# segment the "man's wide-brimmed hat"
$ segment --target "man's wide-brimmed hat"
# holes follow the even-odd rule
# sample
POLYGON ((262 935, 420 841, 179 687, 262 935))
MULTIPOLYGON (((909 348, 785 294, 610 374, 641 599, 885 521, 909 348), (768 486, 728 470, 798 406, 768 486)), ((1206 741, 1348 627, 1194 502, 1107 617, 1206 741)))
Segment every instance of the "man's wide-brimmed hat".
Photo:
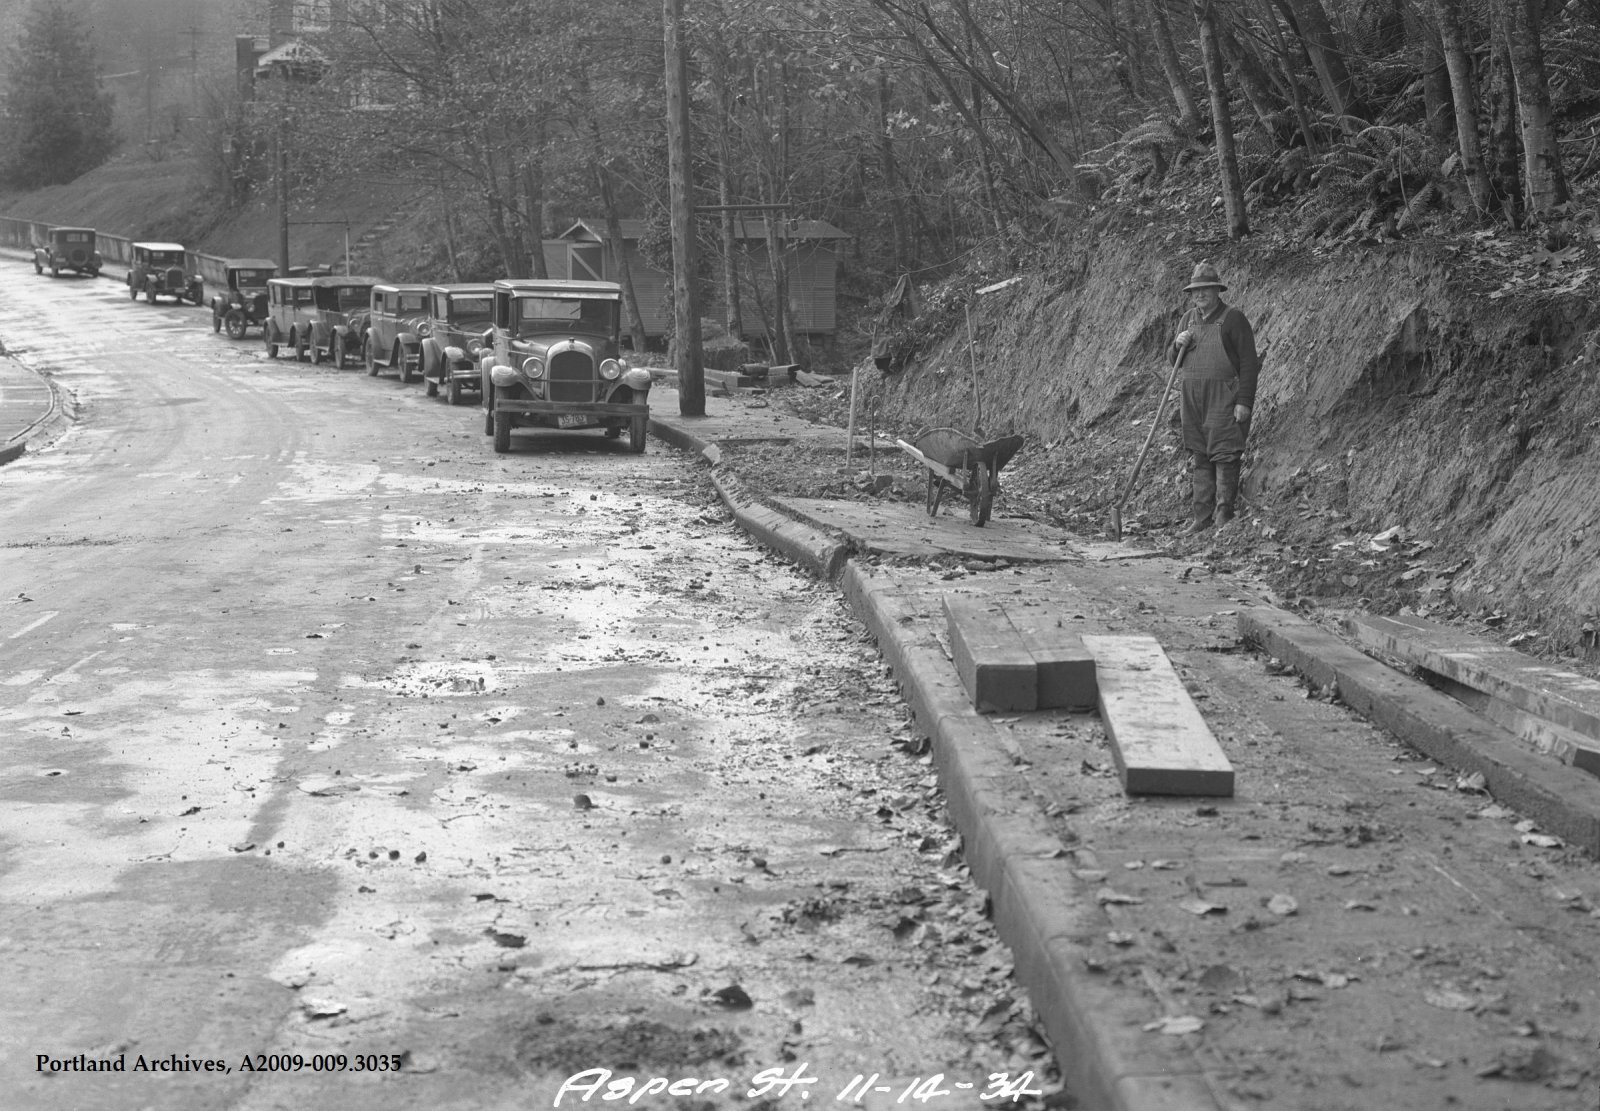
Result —
POLYGON ((1190 291, 1201 288, 1214 287, 1224 291, 1229 287, 1220 279, 1220 275, 1216 267, 1209 262, 1203 261, 1196 266, 1191 277, 1190 283, 1184 287, 1184 291, 1190 291))

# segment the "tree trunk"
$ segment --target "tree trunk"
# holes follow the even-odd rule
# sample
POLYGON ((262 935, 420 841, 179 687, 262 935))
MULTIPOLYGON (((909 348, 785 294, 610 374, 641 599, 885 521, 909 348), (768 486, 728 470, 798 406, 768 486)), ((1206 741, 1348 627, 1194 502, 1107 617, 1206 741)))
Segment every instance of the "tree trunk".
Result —
POLYGON ((889 86, 886 74, 880 69, 877 75, 877 122, 880 167, 884 182, 884 195, 888 206, 892 245, 893 270, 898 273, 908 269, 905 217, 900 196, 900 185, 888 120, 889 86))
POLYGON ((1276 100, 1263 66, 1249 42, 1242 42, 1233 35, 1225 23, 1219 20, 1216 24, 1217 41, 1228 68, 1236 78, 1263 129, 1277 144, 1280 140, 1279 129, 1274 120, 1282 103, 1276 100))
MULTIPOLYGON (((1306 47, 1307 53, 1331 108, 1340 117, 1353 117, 1368 123, 1372 117, 1372 110, 1356 93, 1354 83, 1344 62, 1343 46, 1320 0, 1276 0, 1306 47)), ((1341 119, 1341 126, 1348 131, 1356 129, 1352 121, 1341 119)))
POLYGON ((680 415, 702 417, 705 413, 705 393, 700 330, 696 242, 693 223, 693 205, 690 148, 690 111, 686 52, 683 41, 683 0, 663 0, 663 16, 671 223, 673 245, 674 363, 678 371, 680 415))
MULTIPOLYGON (((1418 61, 1422 72, 1425 115, 1429 135, 1440 147, 1448 147, 1456 137, 1451 84, 1452 78, 1445 55, 1438 22, 1420 18, 1412 20, 1411 32, 1418 45, 1418 61)), ((1428 10, 1425 4, 1420 15, 1428 10)))
POLYGON ((1522 223, 1519 146, 1517 131, 1518 108, 1508 44, 1507 15, 1503 0, 1493 0, 1490 6, 1491 33, 1490 80, 1488 96, 1491 108, 1488 150, 1485 155, 1491 195, 1502 207, 1510 226, 1517 227, 1522 223))
POLYGON ((543 248, 543 211, 544 207, 542 170, 536 165, 536 157, 523 158, 521 165, 522 205, 525 214, 523 225, 526 247, 531 264, 531 276, 537 279, 549 279, 549 275, 543 248))
POLYGON ((1314 156, 1320 155, 1321 151, 1302 95, 1297 66, 1293 64, 1292 56, 1279 23, 1278 13, 1272 7, 1270 0, 1261 0, 1262 18, 1268 29, 1278 56, 1284 84, 1288 92, 1302 137, 1308 152, 1314 156))
POLYGON ((1492 201, 1489 179, 1479 143, 1477 103, 1470 58, 1467 54, 1459 7, 1460 0, 1433 0, 1432 7, 1439 29, 1444 60, 1449 77, 1458 147, 1471 200, 1480 213, 1489 213, 1492 201))
POLYGON ((728 60, 723 40, 718 38, 707 47, 707 71, 719 109, 714 127, 717 155, 717 177, 719 204, 724 207, 719 220, 721 250, 720 265, 725 327, 736 340, 742 340, 744 331, 737 266, 738 239, 735 233, 735 217, 726 207, 734 202, 732 141, 729 133, 735 107, 728 77, 728 60))
POLYGON ((1532 213, 1543 213, 1568 200, 1568 192, 1553 121, 1548 81, 1543 60, 1539 14, 1532 0, 1505 0, 1509 15, 1508 24, 1510 51, 1522 129, 1526 207, 1532 213))
POLYGON ((1194 136, 1200 130, 1200 114, 1177 50, 1165 8, 1165 0, 1145 0, 1147 14, 1156 42, 1158 55, 1163 73, 1168 83, 1177 111, 1180 131, 1187 136, 1194 136))
POLYGON ((1194 8, 1203 64, 1209 92, 1217 148, 1220 182, 1230 238, 1237 239, 1249 234, 1244 198, 1225 86, 1222 59, 1218 44, 1212 0, 1200 0, 1194 8))

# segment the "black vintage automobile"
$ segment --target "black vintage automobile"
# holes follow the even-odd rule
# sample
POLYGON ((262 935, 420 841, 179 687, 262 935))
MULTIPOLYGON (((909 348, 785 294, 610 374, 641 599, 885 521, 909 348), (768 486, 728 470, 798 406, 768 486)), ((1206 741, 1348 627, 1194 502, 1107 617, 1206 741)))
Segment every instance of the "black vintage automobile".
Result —
POLYGON ((276 263, 262 259, 229 259, 224 264, 226 290, 210 298, 214 333, 225 329, 230 339, 244 339, 249 327, 265 327, 268 317, 268 300, 267 283, 276 273, 276 263))
POLYGON ((611 282, 502 279, 493 284, 492 345, 479 356, 486 432, 492 435, 495 452, 509 452, 514 427, 541 426, 556 429, 602 428, 608 438, 628 430, 631 451, 645 451, 648 420, 648 393, 652 379, 648 369, 627 367, 619 358, 621 287, 611 282))
POLYGON ((37 275, 49 269, 53 277, 59 277, 61 269, 69 269, 80 275, 85 274, 92 278, 98 276, 102 265, 102 256, 96 249, 96 233, 94 229, 75 227, 55 227, 48 230, 45 244, 34 247, 34 263, 37 275))
POLYGON ((437 396, 442 387, 451 405, 461 404, 464 390, 478 391, 481 387, 481 374, 477 361, 483 346, 484 333, 491 326, 493 287, 488 284, 449 284, 430 286, 429 317, 421 344, 422 370, 428 396, 437 396))
POLYGON ((142 292, 150 304, 155 304, 158 296, 172 296, 180 305, 186 298, 198 306, 203 300, 203 283, 199 274, 191 274, 186 268, 187 250, 181 244, 161 242, 135 242, 131 244, 132 255, 126 279, 131 299, 136 300, 142 292))
POLYGON ((370 309, 371 290, 382 280, 374 277, 336 275, 310 278, 313 302, 306 330, 301 342, 313 363, 321 363, 326 357, 340 370, 358 361, 362 356, 370 309))

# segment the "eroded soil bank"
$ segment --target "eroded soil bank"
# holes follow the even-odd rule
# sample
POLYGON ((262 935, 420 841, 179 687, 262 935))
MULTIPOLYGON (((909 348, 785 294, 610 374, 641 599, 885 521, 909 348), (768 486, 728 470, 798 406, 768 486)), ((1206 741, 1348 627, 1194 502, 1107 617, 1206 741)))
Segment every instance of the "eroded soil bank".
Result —
MULTIPOLYGON (((1063 247, 1056 261, 991 294, 944 295, 945 336, 899 374, 865 373, 862 410, 883 426, 974 428, 976 377, 984 433, 1025 432, 1031 444, 1007 474, 1014 502, 1090 533, 1103 530, 1150 425, 1165 373, 1163 350, 1185 305, 1180 291, 1195 261, 1211 258, 1231 285, 1225 298, 1250 315, 1265 356, 1246 478, 1247 512, 1216 544, 1276 558, 1290 597, 1342 594, 1365 608, 1443 613, 1457 608, 1539 631, 1535 649, 1592 648, 1600 613, 1600 464, 1592 447, 1600 416, 1600 317, 1578 252, 1551 252, 1534 239, 1479 240, 1470 250, 1435 243, 1285 250, 1282 244, 1234 245, 1155 231, 1063 247), (1396 525, 1401 537, 1372 546, 1368 538, 1396 525)), ((1187 474, 1171 407, 1125 516, 1131 531, 1167 532, 1186 512, 1187 474)))

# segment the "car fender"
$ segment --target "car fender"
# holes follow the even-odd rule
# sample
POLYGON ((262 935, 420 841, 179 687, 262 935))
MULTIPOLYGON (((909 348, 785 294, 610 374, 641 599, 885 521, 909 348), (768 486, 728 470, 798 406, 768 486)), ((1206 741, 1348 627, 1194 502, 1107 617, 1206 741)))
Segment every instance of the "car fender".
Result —
POLYGON ((422 339, 415 331, 402 331, 396 334, 396 341, 408 352, 420 352, 422 339))

